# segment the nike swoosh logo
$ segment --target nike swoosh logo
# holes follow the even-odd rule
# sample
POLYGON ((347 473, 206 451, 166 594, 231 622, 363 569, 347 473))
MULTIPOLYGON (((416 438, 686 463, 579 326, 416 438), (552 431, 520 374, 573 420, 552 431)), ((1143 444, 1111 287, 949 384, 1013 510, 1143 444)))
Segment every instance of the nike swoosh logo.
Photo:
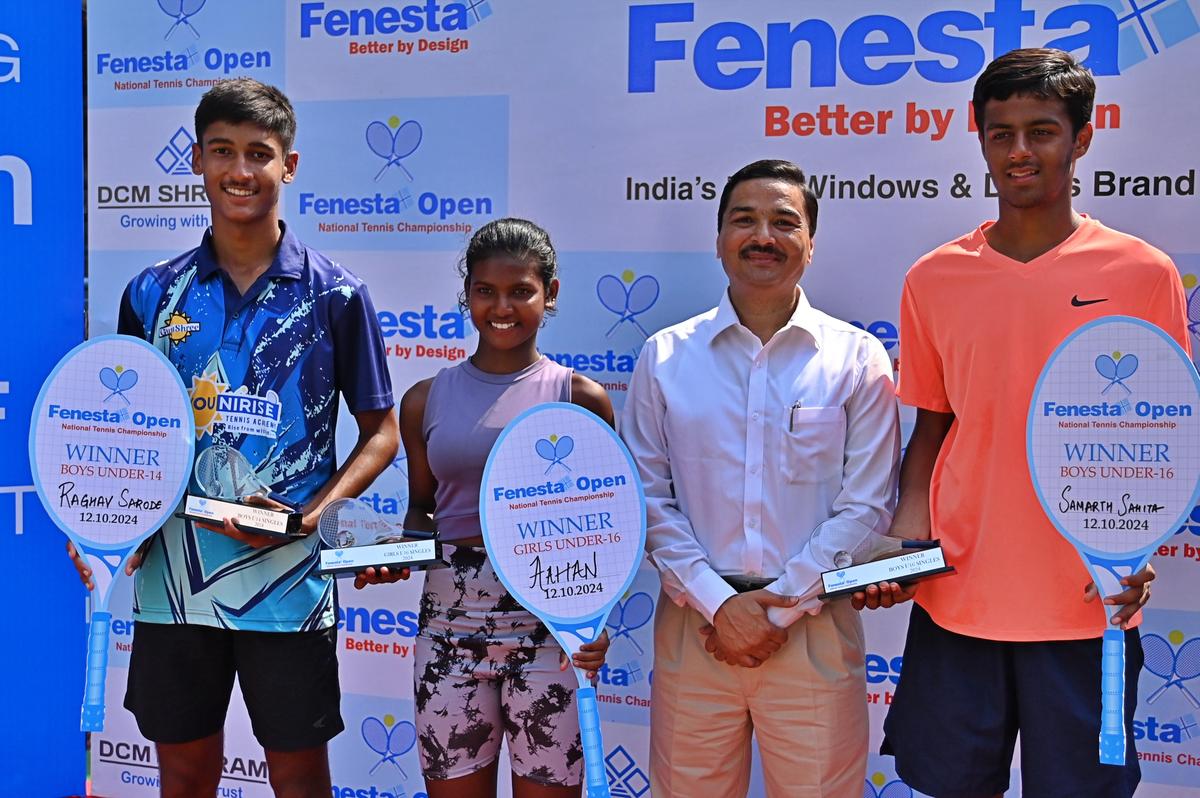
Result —
POLYGON ((1074 295, 1071 300, 1071 305, 1075 307, 1081 307, 1107 301, 1107 298, 1084 300, 1079 299, 1077 295, 1074 295))

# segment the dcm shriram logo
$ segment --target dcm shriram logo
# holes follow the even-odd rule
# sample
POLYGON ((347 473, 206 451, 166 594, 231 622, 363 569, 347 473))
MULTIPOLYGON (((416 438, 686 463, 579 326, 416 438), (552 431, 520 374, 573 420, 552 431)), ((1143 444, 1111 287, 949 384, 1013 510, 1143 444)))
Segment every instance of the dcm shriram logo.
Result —
MULTIPOLYGON (((967 10, 949 9, 933 12, 916 23, 887 14, 870 14, 853 20, 840 32, 822 18, 768 22, 765 31, 737 20, 719 21, 699 31, 694 25, 696 2, 632 5, 629 10, 627 80, 629 93, 655 92, 658 68, 674 61, 691 61, 696 78, 707 88, 722 90, 744 89, 761 80, 767 89, 792 89, 797 73, 806 74, 808 87, 834 87, 841 78, 860 85, 894 84, 914 69, 922 79, 939 84, 970 81, 996 56, 1027 45, 1088 52, 1084 63, 1096 76, 1119 75, 1119 40, 1122 21, 1110 7, 1097 3, 1064 4, 1044 16, 1024 7, 1024 0, 993 0, 992 9, 980 15, 967 10), (798 64, 797 53, 808 53, 808 65, 798 64), (1026 37, 1026 29, 1040 30, 1041 35, 1026 37)), ((812 6, 793 4, 788 8, 808 8, 812 6)))

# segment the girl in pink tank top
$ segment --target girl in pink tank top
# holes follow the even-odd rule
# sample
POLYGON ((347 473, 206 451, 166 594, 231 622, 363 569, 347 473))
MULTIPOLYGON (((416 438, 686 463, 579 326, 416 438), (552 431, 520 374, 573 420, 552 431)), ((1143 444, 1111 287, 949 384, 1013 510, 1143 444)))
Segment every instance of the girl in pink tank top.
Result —
MULTIPOLYGON (((558 287, 556 254, 546 232, 528 221, 506 217, 483 226, 473 236, 459 267, 465 289, 459 301, 479 332, 478 346, 470 359, 410 388, 401 402, 400 427, 408 461, 409 499, 405 528, 439 530, 451 568, 426 571, 415 652, 415 702, 422 768, 430 798, 492 798, 496 793, 497 764, 502 736, 507 738, 513 774, 513 798, 564 798, 581 795, 582 763, 573 676, 566 672, 567 661, 544 625, 515 602, 497 578, 484 552, 478 513, 479 484, 488 453, 505 424, 530 407, 546 401, 571 401, 613 423, 613 410, 603 387, 539 354, 536 338, 545 316, 555 310, 558 287)), ((593 676, 602 665, 609 642, 606 634, 577 653, 573 663, 593 676)), ((407 578, 408 574, 369 570, 356 578, 356 587, 407 578)))

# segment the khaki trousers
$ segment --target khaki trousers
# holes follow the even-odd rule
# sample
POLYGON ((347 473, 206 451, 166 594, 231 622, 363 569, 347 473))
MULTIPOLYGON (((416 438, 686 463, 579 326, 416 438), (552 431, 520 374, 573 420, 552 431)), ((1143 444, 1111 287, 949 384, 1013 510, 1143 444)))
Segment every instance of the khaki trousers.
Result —
POLYGON ((805 616, 790 626, 788 642, 759 668, 743 668, 718 662, 706 650, 699 629, 705 622, 702 615, 661 595, 655 620, 655 665, 652 688, 650 777, 652 798, 735 798, 746 795, 751 771, 751 734, 757 739, 768 798, 861 798, 864 790, 868 741, 868 716, 865 698, 864 641, 860 618, 846 600, 830 602, 817 616, 805 616))

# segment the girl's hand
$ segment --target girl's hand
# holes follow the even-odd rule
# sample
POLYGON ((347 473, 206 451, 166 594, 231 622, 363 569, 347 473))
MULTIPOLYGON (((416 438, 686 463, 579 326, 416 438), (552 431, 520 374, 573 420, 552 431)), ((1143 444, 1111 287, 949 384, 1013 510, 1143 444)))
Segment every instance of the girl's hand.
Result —
POLYGON ((354 584, 355 589, 361 589, 367 585, 386 584, 408 579, 411 573, 409 567, 396 570, 389 569, 386 565, 379 568, 369 567, 362 571, 356 573, 354 584))
MULTIPOLYGON (((581 645, 579 651, 573 656, 571 664, 580 669, 585 671, 588 680, 596 680, 598 671, 604 664, 607 651, 610 643, 607 630, 603 630, 600 635, 595 641, 581 645)), ((560 669, 565 671, 569 665, 565 653, 560 653, 560 669)))

